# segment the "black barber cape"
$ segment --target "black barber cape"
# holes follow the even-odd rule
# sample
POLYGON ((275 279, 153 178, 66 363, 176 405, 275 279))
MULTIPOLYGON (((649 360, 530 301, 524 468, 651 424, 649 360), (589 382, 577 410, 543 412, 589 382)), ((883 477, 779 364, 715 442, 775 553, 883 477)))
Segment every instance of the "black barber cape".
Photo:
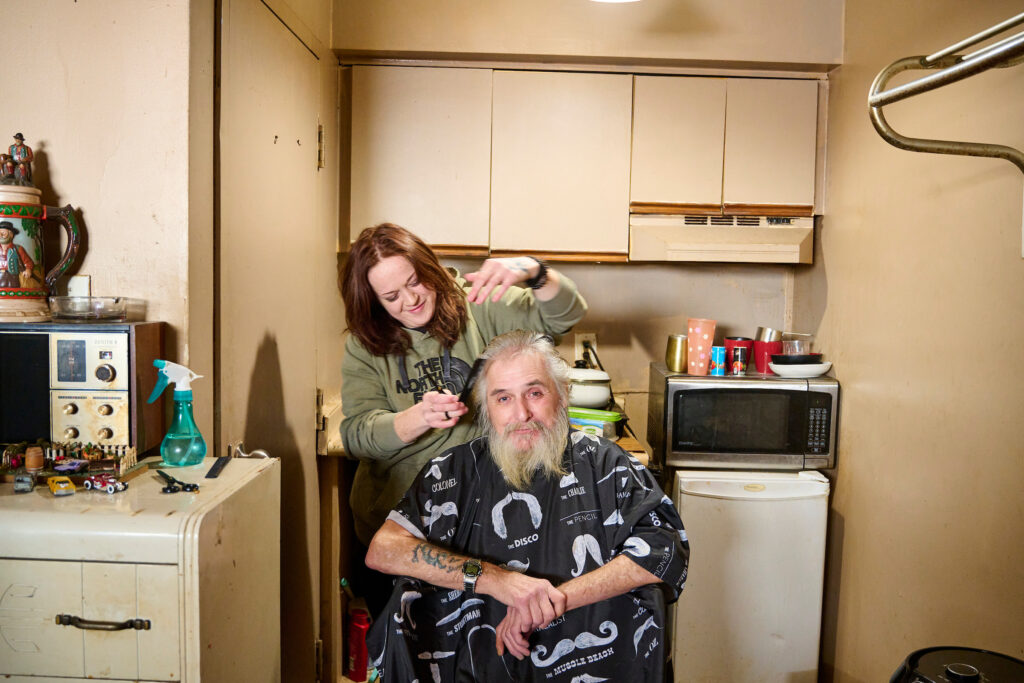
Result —
POLYGON ((607 681, 659 681, 663 678, 666 603, 675 601, 685 582, 689 547, 678 513, 645 467, 613 443, 572 429, 564 456, 565 476, 548 478, 538 473, 527 492, 511 490, 488 453, 485 436, 451 449, 427 463, 406 495, 389 517, 414 535, 441 546, 559 584, 597 568, 622 553, 663 580, 615 598, 572 610, 530 636, 531 655, 521 661, 507 653, 499 658, 495 650, 496 627, 506 615, 507 607, 489 596, 445 589, 408 577, 399 578, 385 611, 377 617, 368 639, 370 658, 386 683, 473 681, 562 681, 572 683, 607 681))

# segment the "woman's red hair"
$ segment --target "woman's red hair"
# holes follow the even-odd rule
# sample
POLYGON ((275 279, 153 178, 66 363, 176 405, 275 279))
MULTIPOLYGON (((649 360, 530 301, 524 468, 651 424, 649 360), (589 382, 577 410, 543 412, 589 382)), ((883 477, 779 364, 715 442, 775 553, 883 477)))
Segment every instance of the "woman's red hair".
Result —
POLYGON ((410 337, 404 329, 381 305, 368 280, 368 271, 383 259, 392 256, 405 257, 413 267, 420 282, 436 294, 434 315, 426 326, 426 331, 448 349, 454 345, 464 330, 467 317, 465 295, 452 276, 440 263, 430 247, 409 231, 395 224, 385 223, 363 230, 352 246, 341 273, 340 286, 346 310, 346 321, 349 331, 374 355, 403 355, 411 345, 410 337))

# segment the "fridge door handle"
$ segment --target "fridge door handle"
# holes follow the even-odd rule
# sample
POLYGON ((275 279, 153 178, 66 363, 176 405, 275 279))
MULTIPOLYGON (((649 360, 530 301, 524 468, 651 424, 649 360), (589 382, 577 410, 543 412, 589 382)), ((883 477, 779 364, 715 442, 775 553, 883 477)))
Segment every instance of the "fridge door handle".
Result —
POLYGON ((58 614, 55 618, 55 624, 65 626, 73 626, 80 629, 88 630, 116 631, 129 629, 140 630, 148 630, 152 627, 149 619, 129 619, 122 622, 89 620, 76 616, 64 614, 58 614))

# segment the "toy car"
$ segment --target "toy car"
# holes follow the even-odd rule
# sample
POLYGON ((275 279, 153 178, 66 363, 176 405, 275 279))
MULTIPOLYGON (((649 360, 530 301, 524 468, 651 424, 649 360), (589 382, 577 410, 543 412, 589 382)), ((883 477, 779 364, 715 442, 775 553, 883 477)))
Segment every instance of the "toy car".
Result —
POLYGON ((91 489, 104 490, 109 494, 125 490, 128 486, 126 483, 119 481, 112 475, 108 473, 97 473, 89 476, 84 482, 84 486, 87 490, 91 489))
POLYGON ((54 496, 63 496, 75 494, 75 487, 72 481, 67 476, 53 476, 48 478, 48 485, 51 491, 54 496))
POLYGON ((17 493, 31 492, 34 488, 35 484, 35 477, 31 474, 19 473, 15 475, 14 484, 14 491, 17 493))
POLYGON ((88 465, 88 461, 80 459, 67 459, 54 466, 54 470, 60 472, 68 472, 75 473, 85 469, 88 465))

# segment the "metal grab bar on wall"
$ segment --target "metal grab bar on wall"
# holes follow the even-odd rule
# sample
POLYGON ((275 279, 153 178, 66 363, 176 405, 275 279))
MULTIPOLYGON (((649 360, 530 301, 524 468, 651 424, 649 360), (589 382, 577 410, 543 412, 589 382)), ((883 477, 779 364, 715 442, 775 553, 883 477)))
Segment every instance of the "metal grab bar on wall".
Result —
MULTIPOLYGON (((871 86, 868 99, 870 117, 874 127, 882 138, 897 148, 919 152, 1003 158, 1014 164, 1024 174, 1024 153, 1014 148, 996 144, 913 138, 899 134, 888 124, 882 112, 883 106, 956 82, 992 68, 1005 68, 1024 62, 1024 32, 1006 38, 967 55, 953 54, 958 51, 984 41, 1024 22, 1024 12, 929 56, 907 57, 894 62, 879 72, 871 86), (942 69, 936 73, 921 78, 885 91, 886 86, 893 76, 909 69, 942 69)), ((1022 257, 1024 257, 1024 226, 1022 226, 1022 257)))

